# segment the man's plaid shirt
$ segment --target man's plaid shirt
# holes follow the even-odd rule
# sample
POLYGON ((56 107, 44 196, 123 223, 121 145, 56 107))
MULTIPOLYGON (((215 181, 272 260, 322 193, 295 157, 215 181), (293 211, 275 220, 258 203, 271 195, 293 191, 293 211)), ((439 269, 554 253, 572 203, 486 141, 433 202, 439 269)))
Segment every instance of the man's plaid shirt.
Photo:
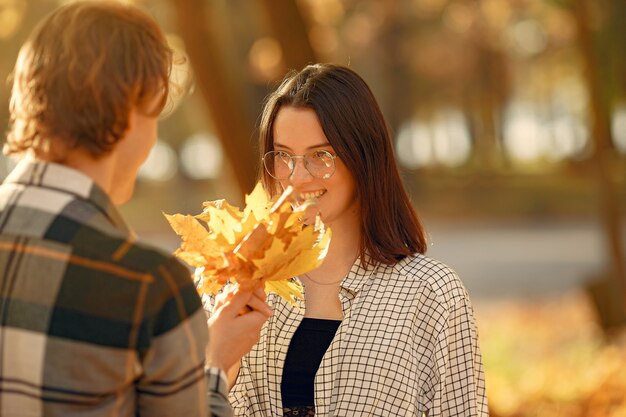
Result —
POLYGON ((215 415, 230 415, 225 398, 225 383, 222 372, 203 369, 207 332, 206 317, 187 269, 172 257, 134 241, 131 233, 105 193, 85 175, 61 165, 22 160, 0 187, 0 413, 3 417, 15 416, 207 416, 209 400, 215 415))

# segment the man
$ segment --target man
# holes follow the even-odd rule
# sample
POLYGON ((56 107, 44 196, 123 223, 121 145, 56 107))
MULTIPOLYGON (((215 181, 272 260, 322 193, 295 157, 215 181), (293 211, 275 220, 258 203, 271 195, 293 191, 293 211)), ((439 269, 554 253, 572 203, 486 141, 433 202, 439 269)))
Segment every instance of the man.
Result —
POLYGON ((84 2, 61 7, 41 22, 21 49, 15 68, 10 110, 11 125, 4 151, 24 156, 0 188, 0 414, 4 416, 185 416, 230 415, 224 372, 257 342, 260 328, 270 314, 262 291, 227 293, 211 324, 211 342, 204 357, 208 338, 206 316, 187 270, 170 256, 134 240, 132 234, 114 207, 130 199, 138 170, 156 139, 157 118, 168 96, 171 52, 157 23, 135 7, 114 3, 84 2))

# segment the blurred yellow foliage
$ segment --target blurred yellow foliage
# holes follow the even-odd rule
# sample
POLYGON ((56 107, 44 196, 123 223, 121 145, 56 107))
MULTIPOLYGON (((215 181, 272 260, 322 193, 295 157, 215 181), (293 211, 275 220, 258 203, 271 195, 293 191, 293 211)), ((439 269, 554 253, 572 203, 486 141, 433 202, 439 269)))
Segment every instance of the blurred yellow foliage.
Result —
POLYGON ((556 300, 527 302, 514 301, 493 303, 480 306, 478 317, 483 357, 485 365, 487 389, 491 417, 626 417, 626 342, 622 339, 606 340, 596 322, 590 303, 583 294, 570 294, 556 300))

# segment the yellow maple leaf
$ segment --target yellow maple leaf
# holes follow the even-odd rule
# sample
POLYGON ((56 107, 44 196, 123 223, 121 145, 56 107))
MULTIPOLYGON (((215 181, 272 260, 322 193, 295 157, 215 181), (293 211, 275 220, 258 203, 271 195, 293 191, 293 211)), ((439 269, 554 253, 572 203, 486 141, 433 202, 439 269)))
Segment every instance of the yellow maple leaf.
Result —
POLYGON ((217 266, 223 265, 223 252, 218 242, 216 242, 204 227, 192 216, 179 214, 169 215, 164 213, 166 218, 176 233, 181 237, 182 241, 180 248, 174 253, 180 258, 192 266, 199 267, 209 262, 213 263, 217 266))
POLYGON ((302 286, 294 281, 288 281, 281 280, 277 281, 265 281, 265 291, 271 291, 276 293, 291 304, 296 306, 296 299, 303 299, 302 292, 302 286))
POLYGON ((197 218, 206 222, 210 231, 219 231, 216 237, 216 241, 221 241, 222 237, 230 246, 236 242, 236 235, 241 232, 241 222, 242 214, 237 207, 234 207, 224 200, 217 200, 203 203, 203 213, 197 216, 197 218))
POLYGON ((256 220, 264 218, 269 214, 272 203, 267 197, 266 191, 264 189, 261 183, 259 182, 251 193, 245 197, 245 202, 246 206, 244 209, 244 218, 252 214, 256 220))
POLYGON ((260 182, 245 199, 246 205, 243 211, 222 199, 203 203, 203 212, 195 216, 178 214, 166 216, 173 229, 182 239, 181 247, 174 253, 182 260, 195 267, 195 278, 200 281, 199 291, 215 295, 227 282, 232 281, 248 289, 260 284, 264 285, 266 290, 274 292, 295 306, 296 298, 302 298, 302 286, 291 278, 316 269, 326 256, 332 232, 317 218, 315 225, 307 225, 303 223, 304 213, 313 202, 306 202, 293 209, 293 189, 289 186, 277 199, 269 200, 260 182))

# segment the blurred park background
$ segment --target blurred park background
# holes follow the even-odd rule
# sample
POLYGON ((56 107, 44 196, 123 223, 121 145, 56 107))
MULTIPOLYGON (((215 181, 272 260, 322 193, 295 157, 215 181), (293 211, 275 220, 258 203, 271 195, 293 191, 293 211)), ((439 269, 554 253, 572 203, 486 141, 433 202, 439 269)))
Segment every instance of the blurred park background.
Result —
MULTIPOLYGON (((429 254, 455 268, 467 286, 475 305, 487 375, 491 416, 626 416, 626 345, 624 331, 626 175, 626 1, 615 0, 135 0, 160 22, 175 49, 189 58, 178 63, 174 75, 182 85, 194 73, 187 97, 171 101, 170 115, 161 122, 158 144, 141 172, 135 199, 121 209, 140 236, 172 251, 179 243, 160 212, 199 213, 202 201, 223 198, 240 205, 254 184, 259 162, 256 127, 264 99, 289 69, 299 69, 311 62, 333 62, 351 66, 369 82, 390 125, 405 184, 428 229, 430 240, 429 254)), ((63 1, 43 0, 0 0, 0 79, 8 78, 22 42, 39 19, 63 1)), ((0 84, 0 128, 7 131, 9 86, 0 84)), ((11 169, 12 162, 0 157, 0 179, 11 169)))

